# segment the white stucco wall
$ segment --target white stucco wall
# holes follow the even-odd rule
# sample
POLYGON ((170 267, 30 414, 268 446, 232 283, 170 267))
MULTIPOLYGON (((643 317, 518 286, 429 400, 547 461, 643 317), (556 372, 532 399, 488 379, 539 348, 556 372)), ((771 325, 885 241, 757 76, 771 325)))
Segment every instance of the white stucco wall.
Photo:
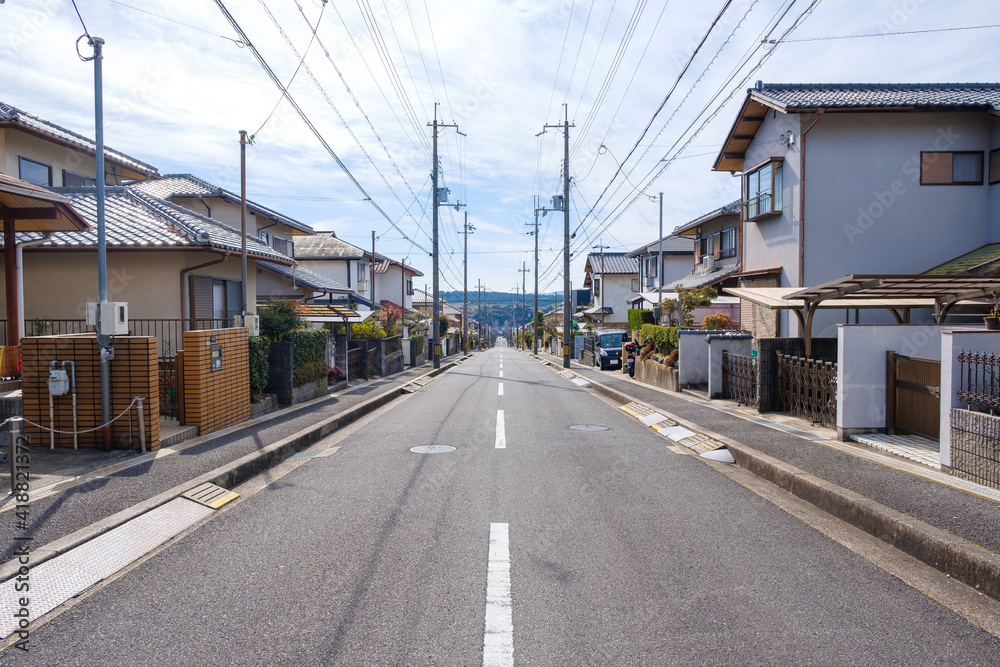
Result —
POLYGON ((710 347, 705 343, 706 332, 697 330, 683 330, 678 332, 679 341, 678 354, 678 380, 680 387, 691 386, 704 386, 708 384, 709 357, 710 347))
MULTIPOLYGON (((630 306, 627 302, 637 294, 632 291, 632 280, 638 278, 638 274, 606 274, 601 282, 601 294, 595 300, 594 305, 613 308, 613 313, 605 316, 605 322, 628 322, 627 312, 630 306)), ((601 278, 600 273, 594 273, 596 277, 601 278)))
POLYGON ((940 361, 942 327, 931 325, 863 325, 839 325, 838 345, 837 428, 841 438, 852 433, 882 429, 886 427, 886 353, 891 350, 903 355, 940 361))
POLYGON ((947 330, 941 333, 941 384, 940 421, 941 427, 939 443, 941 465, 951 466, 951 430, 950 425, 952 408, 967 407, 959 399, 957 393, 961 388, 960 365, 957 360, 957 355, 962 351, 995 354, 1000 354, 1000 333, 982 329, 957 331, 947 330))

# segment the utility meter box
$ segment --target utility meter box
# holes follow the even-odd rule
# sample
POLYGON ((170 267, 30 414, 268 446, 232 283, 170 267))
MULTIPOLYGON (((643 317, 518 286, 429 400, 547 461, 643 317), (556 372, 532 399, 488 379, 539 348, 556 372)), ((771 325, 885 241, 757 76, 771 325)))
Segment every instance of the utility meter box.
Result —
POLYGON ((98 333, 102 335, 126 335, 129 333, 128 324, 128 310, 126 302, 104 302, 99 304, 100 315, 99 328, 98 333))
POLYGON ((70 380, 67 371, 59 369, 54 369, 49 371, 48 385, 49 393, 55 396, 59 396, 67 394, 70 388, 70 380))
POLYGON ((243 319, 243 326, 248 329, 248 335, 252 337, 260 336, 260 320, 258 315, 246 315, 243 319))

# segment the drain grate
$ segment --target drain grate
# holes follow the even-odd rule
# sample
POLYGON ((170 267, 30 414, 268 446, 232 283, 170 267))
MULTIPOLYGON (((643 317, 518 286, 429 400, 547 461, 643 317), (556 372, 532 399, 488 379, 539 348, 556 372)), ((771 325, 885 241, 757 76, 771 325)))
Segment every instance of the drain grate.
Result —
POLYGON ((423 445, 421 446, 417 446, 410 448, 410 451, 416 453, 428 454, 445 453, 454 451, 457 449, 453 446, 439 445, 423 445))
POLYGON ((217 509, 232 501, 239 497, 238 493, 223 488, 211 483, 205 483, 190 490, 181 496, 212 509, 217 509))
POLYGON ((570 430, 585 431, 607 431, 609 427, 598 425, 591 425, 583 424, 581 425, 574 425, 570 426, 570 430))

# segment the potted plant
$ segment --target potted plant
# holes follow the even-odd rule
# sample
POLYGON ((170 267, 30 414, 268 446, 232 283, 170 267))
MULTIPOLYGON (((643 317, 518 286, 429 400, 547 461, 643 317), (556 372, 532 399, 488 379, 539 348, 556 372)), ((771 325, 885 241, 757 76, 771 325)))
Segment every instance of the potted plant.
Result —
POLYGON ((995 292, 992 293, 993 305, 989 315, 984 318, 985 325, 987 330, 1000 330, 1000 296, 999 298, 995 292))

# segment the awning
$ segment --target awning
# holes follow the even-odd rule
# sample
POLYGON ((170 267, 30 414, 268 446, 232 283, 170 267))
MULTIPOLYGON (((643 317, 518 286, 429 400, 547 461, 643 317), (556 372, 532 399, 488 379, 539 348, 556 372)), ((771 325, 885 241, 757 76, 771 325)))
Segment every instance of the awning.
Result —
POLYGON ((316 304, 299 304, 299 311, 300 317, 308 322, 321 323, 331 322, 336 323, 361 323, 376 313, 373 311, 367 311, 360 313, 344 306, 316 304))
MULTIPOLYGON (((85 231, 90 229, 89 225, 69 204, 69 198, 0 172, 0 220, 3 224, 5 249, 15 248, 17 232, 38 232, 85 231)), ((5 252, 5 272, 7 291, 6 313, 7 319, 7 345, 18 346, 20 337, 19 304, 15 252, 5 252)))
POLYGON ((613 308, 608 306, 603 307, 594 307, 583 311, 583 315, 608 315, 613 314, 613 308))

